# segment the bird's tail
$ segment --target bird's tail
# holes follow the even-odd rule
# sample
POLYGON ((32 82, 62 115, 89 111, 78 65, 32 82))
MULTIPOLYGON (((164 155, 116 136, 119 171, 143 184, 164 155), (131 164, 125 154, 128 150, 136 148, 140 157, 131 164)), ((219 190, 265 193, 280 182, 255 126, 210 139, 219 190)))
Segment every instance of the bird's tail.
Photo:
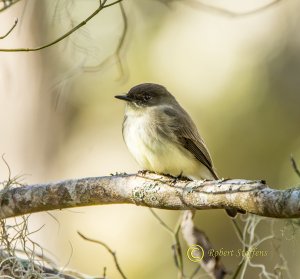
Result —
MULTIPOLYGON (((242 213, 246 213, 244 212, 236 210, 238 209, 231 208, 227 208, 225 209, 227 214, 232 218, 235 218, 236 217, 238 212, 242 213)), ((214 169, 212 168, 211 167, 210 171, 213 176, 215 180, 218 180, 219 178, 214 169)))

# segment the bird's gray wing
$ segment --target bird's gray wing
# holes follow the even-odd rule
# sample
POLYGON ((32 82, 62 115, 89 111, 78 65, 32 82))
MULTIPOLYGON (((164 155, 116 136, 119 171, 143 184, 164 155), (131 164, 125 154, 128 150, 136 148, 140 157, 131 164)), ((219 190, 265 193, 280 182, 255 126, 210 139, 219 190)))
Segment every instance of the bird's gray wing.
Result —
MULTIPOLYGON (((181 111, 181 114, 179 114, 173 109, 169 107, 164 110, 164 113, 170 117, 172 117, 174 121, 173 120, 174 126, 171 128, 176 135, 176 139, 178 142, 180 144, 194 155, 196 159, 200 161, 204 165, 206 166, 216 180, 218 177, 213 168, 212 161, 206 146, 203 140, 199 134, 195 125, 189 115, 180 107, 181 111)), ((244 214, 246 212, 243 210, 237 210, 233 208, 226 208, 225 210, 230 217, 234 218, 237 214, 237 212, 244 214)))
POLYGON ((165 108, 164 113, 173 118, 174 124, 172 128, 174 133, 176 134, 176 138, 179 144, 180 144, 194 155, 197 160, 207 167, 215 179, 219 179, 213 168, 212 161, 206 146, 203 140, 199 134, 195 125, 189 115, 181 108, 180 114, 171 108, 165 108))

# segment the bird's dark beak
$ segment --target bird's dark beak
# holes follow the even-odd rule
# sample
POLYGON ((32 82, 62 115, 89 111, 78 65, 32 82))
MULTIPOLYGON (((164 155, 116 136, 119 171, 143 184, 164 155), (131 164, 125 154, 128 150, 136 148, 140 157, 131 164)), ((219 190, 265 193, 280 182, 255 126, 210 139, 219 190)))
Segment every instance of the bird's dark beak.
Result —
POLYGON ((132 102, 134 100, 126 95, 118 95, 116 96, 115 97, 115 98, 126 101, 132 102))

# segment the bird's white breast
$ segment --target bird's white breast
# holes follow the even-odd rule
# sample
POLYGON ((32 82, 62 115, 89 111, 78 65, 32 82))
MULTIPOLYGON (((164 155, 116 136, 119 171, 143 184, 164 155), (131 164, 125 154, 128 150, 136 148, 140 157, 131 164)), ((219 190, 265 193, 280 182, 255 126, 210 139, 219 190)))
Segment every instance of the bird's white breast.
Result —
POLYGON ((130 110, 126 110, 126 118, 123 125, 123 136, 129 150, 139 164, 143 169, 165 174, 169 174, 175 176, 181 175, 192 178, 209 178, 211 175, 205 166, 203 165, 190 153, 173 140, 171 140, 158 133, 156 125, 166 125, 165 123, 153 122, 153 114, 155 114, 155 108, 147 108, 148 112, 139 113, 138 111, 130 110))
POLYGON ((123 132, 123 136, 126 144, 129 150, 136 160, 140 166, 146 169, 150 169, 151 164, 148 159, 148 155, 154 147, 152 146, 153 142, 150 135, 151 134, 151 129, 149 126, 149 119, 147 114, 141 114, 133 112, 126 112, 126 118, 124 123, 123 132))

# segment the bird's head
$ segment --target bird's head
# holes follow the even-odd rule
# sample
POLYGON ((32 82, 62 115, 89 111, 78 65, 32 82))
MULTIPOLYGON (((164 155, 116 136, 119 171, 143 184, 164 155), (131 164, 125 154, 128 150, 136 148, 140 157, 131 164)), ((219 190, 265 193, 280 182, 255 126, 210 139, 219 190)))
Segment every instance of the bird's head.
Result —
POLYGON ((122 95, 118 95, 114 98, 120 99, 126 101, 129 106, 135 108, 135 109, 170 104, 176 100, 171 93, 169 93, 165 87, 161 85, 152 83, 144 83, 135 86, 129 90, 128 94, 122 95))

